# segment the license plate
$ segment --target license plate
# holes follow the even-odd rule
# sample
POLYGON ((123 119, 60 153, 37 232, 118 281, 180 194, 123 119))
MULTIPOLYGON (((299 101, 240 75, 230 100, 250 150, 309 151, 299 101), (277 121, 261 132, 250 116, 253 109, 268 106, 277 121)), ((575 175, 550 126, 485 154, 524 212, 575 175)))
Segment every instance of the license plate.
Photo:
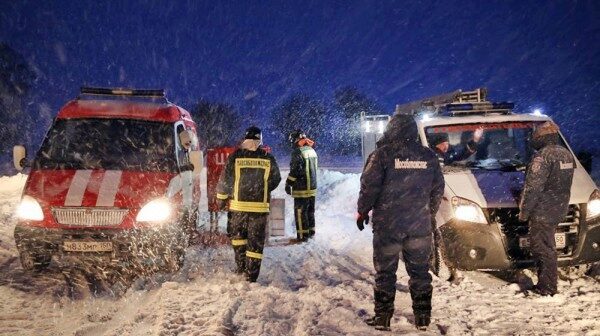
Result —
POLYGON ((74 241, 65 241, 63 244, 63 250, 71 252, 109 252, 113 250, 112 242, 96 242, 74 241))
MULTIPOLYGON (((561 249, 565 247, 566 245, 566 234, 564 233, 556 233, 555 236, 555 241, 556 247, 557 249, 561 249)), ((530 246, 530 242, 529 237, 523 237, 519 238, 519 246, 522 248, 529 248, 530 246)))

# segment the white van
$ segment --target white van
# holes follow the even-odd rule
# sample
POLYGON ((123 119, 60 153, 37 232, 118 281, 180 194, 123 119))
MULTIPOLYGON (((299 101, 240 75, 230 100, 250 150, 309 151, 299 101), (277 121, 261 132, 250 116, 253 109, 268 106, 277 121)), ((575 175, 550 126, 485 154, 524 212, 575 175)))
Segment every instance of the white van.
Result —
MULTIPOLYGON (((450 147, 473 146, 472 138, 475 131, 484 133, 478 143, 457 161, 442 163, 446 186, 443 199, 436 217, 433 269, 436 274, 442 260, 450 267, 463 270, 501 270, 534 267, 529 248, 528 223, 518 220, 518 206, 524 183, 525 171, 533 152, 528 142, 535 126, 552 119, 540 113, 524 114, 513 113, 513 103, 492 103, 485 100, 486 92, 484 88, 469 92, 457 92, 403 105, 397 107, 396 113, 415 115, 423 145, 434 148, 430 141, 441 134, 449 140, 450 147)), ((580 162, 576 161, 568 215, 560 222, 555 235, 559 266, 569 266, 600 261, 600 194, 597 187, 580 162)), ((561 133, 562 145, 571 150, 561 133)))

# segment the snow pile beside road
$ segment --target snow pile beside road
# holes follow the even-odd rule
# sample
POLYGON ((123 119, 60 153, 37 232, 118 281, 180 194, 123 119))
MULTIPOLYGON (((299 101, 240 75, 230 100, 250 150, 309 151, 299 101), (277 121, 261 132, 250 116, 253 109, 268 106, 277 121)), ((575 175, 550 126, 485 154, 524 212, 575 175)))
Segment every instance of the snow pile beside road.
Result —
MULTIPOLYGON (((355 225, 354 216, 359 186, 359 175, 322 170, 319 176, 320 189, 317 199, 317 233, 313 241, 300 245, 266 247, 259 283, 250 284, 231 272, 234 268, 233 255, 230 247, 208 248, 192 247, 187 250, 185 266, 174 275, 157 275, 140 279, 119 299, 105 296, 74 300, 68 299, 60 271, 53 265, 47 273, 36 275, 24 274, 16 260, 4 265, 0 273, 0 334, 17 335, 386 335, 365 325, 362 320, 372 312, 372 291, 373 279, 371 233, 370 226, 360 233, 355 225)), ((552 298, 525 297, 520 288, 531 283, 530 272, 516 279, 517 283, 508 283, 487 273, 468 272, 461 285, 452 285, 435 277, 432 325, 425 335, 446 334, 450 335, 479 334, 485 335, 532 334, 599 335, 600 325, 600 283, 588 277, 558 283, 560 294, 552 298)), ((19 198, 24 178, 0 179, 2 219, 0 236, 10 241, 4 249, 11 255, 16 256, 12 235, 13 228, 12 211, 19 198)), ((417 334, 412 324, 411 304, 407 286, 408 277, 401 263, 399 270, 395 311, 391 328, 395 334, 417 334)), ((292 233, 291 198, 283 193, 283 181, 273 196, 286 198, 288 232, 292 233)))

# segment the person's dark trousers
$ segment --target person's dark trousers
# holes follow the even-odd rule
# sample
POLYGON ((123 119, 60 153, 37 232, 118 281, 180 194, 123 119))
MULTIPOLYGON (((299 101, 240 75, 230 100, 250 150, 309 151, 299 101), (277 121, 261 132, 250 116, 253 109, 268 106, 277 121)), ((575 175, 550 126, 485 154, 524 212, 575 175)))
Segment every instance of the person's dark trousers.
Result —
POLYGON ((294 213, 296 225, 297 237, 298 240, 302 240, 304 241, 311 237, 315 235, 315 218, 314 214, 315 210, 315 197, 300 198, 294 198, 294 213))
POLYGON ((557 223, 548 223, 532 220, 530 222, 530 242, 532 256, 536 262, 538 278, 538 282, 536 286, 542 293, 555 294, 557 291, 557 279, 558 275, 557 256, 555 237, 557 223))
POLYGON ((246 224, 243 220, 242 212, 230 212, 226 215, 228 216, 227 227, 227 232, 231 242, 234 252, 236 266, 236 273, 243 274, 246 272, 246 250, 248 242, 248 233, 246 224))
POLYGON ((255 282, 259 276, 266 234, 266 228, 268 217, 268 213, 262 213, 240 212, 231 211, 230 224, 231 230, 230 235, 236 256, 236 262, 238 266, 243 265, 246 276, 249 281, 255 282))
POLYGON ((375 303, 375 314, 379 315, 393 312, 396 289, 396 272, 398 267, 400 251, 402 253, 403 259, 409 278, 409 287, 413 303, 413 311, 415 315, 420 314, 430 315, 431 311, 432 278, 429 272, 429 262, 432 240, 431 236, 412 237, 406 234, 390 232, 374 223, 374 233, 373 242, 374 254, 373 258, 376 272, 374 293, 375 303))

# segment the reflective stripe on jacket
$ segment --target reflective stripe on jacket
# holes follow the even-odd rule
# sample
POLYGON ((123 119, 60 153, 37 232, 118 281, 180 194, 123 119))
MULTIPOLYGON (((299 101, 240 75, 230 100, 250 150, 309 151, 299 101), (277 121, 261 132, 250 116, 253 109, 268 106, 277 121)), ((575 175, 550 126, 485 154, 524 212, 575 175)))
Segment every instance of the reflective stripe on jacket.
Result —
POLYGON ((276 188, 281 179, 279 169, 275 159, 272 155, 260 148, 255 151, 244 149, 239 149, 229 156, 227 164, 220 178, 217 188, 217 198, 223 200, 230 199, 229 209, 233 211, 267 213, 269 212, 270 192, 276 188))
POLYGON ((286 184, 292 186, 292 196, 295 198, 300 198, 315 197, 317 192, 317 179, 318 157, 316 152, 311 146, 303 146, 294 148, 291 156, 290 171, 286 184))

